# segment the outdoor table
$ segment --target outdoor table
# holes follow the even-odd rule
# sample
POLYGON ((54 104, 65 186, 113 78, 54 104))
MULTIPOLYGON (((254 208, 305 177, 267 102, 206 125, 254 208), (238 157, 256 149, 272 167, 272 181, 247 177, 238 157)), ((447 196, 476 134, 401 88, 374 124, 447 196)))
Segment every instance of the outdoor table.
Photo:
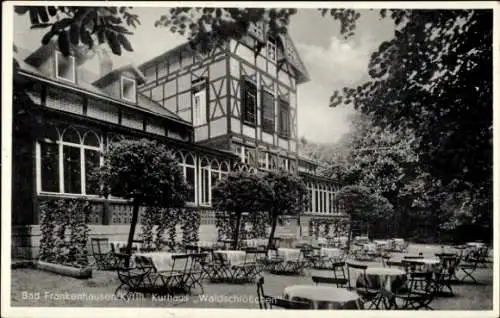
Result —
POLYGON ((209 248, 214 246, 216 243, 217 242, 209 241, 199 241, 196 243, 198 247, 205 247, 209 248))
POLYGON ((406 280, 406 273, 404 270, 396 268, 376 267, 368 267, 365 272, 367 281, 370 287, 375 289, 380 288, 390 292, 396 291, 398 289, 403 286, 406 280))
POLYGON ((439 270, 439 265, 441 264, 441 260, 440 259, 432 258, 424 258, 422 259, 406 259, 404 260, 405 262, 419 265, 423 265, 425 271, 432 272, 438 272, 439 270))
POLYGON ((294 260, 298 260, 300 256, 301 251, 300 249, 288 248, 278 248, 277 251, 277 255, 282 258, 286 261, 294 260))
POLYGON ((481 242, 470 242, 466 243, 467 246, 475 248, 480 248, 484 246, 485 244, 481 242))
POLYGON ((321 237, 316 240, 319 246, 320 245, 326 245, 328 244, 328 240, 325 238, 321 237))
MULTIPOLYGON (((120 249, 125 248, 127 247, 128 243, 127 241, 110 241, 109 244, 110 244, 110 248, 116 252, 117 253, 121 252, 120 251, 120 249)), ((140 250, 141 247, 142 249, 142 245, 141 243, 133 242, 132 244, 132 248, 137 248, 135 249, 140 250)))
POLYGON ((248 247, 252 247, 267 246, 268 240, 266 239, 248 239, 247 241, 246 239, 246 244, 248 247))
POLYGON ((339 288, 331 286, 317 285, 293 285, 285 287, 283 295, 285 299, 299 301, 303 301, 311 303, 314 309, 362 309, 363 307, 361 299, 359 295, 344 288, 339 288))
MULTIPOLYGON (((185 253, 158 252, 151 252, 141 253, 142 252, 134 254, 134 256, 141 256, 150 258, 153 264, 157 270, 159 272, 172 270, 173 260, 172 256, 177 255, 185 255, 185 253)), ((175 268, 173 269, 179 270, 183 270, 186 264, 186 260, 179 261, 175 261, 175 268)))
POLYGON ((213 253, 222 254, 227 261, 229 265, 240 265, 244 263, 245 261, 246 256, 246 252, 241 250, 218 250, 213 253))
POLYGON ((367 251, 375 252, 377 249, 377 245, 373 243, 365 243, 363 246, 363 248, 367 251))
POLYGON ((338 248, 330 248, 322 247, 320 251, 320 256, 323 256, 331 258, 340 258, 342 255, 342 251, 338 248))

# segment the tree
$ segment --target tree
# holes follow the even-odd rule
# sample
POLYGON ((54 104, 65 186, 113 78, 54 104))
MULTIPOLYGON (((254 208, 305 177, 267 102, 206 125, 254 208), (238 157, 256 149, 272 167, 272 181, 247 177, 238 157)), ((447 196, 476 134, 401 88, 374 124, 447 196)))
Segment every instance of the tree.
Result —
POLYGON ((404 128, 412 129, 418 138, 415 150, 418 155, 422 171, 429 173, 445 185, 453 183, 462 188, 472 187, 477 190, 476 200, 480 202, 474 212, 486 219, 491 219, 492 184, 492 10, 479 10, 380 10, 383 17, 389 12, 397 27, 394 38, 381 44, 377 52, 373 53, 369 66, 370 81, 353 88, 344 88, 343 93, 335 92, 331 99, 332 105, 350 104, 364 113, 372 115, 374 123, 385 129, 393 130, 404 128))
POLYGON ((268 183, 272 190, 272 197, 267 208, 271 225, 271 229, 268 242, 268 248, 270 248, 272 244, 278 220, 279 217, 285 215, 299 215, 304 209, 307 203, 308 190, 301 178, 286 171, 281 170, 276 172, 272 171, 267 173, 263 179, 268 183))
POLYGON ((58 45, 59 49, 63 55, 67 56, 71 53, 71 48, 81 45, 80 47, 91 49, 97 44, 107 43, 114 54, 121 55, 122 48, 128 51, 133 51, 132 47, 126 35, 133 34, 129 28, 135 28, 140 22, 138 16, 130 12, 132 7, 90 7, 68 6, 15 6, 15 13, 22 15, 28 14, 30 19, 31 28, 50 28, 48 32, 42 37, 42 44, 46 46, 53 38, 57 38, 58 45))
POLYGON ((361 186, 344 186, 337 194, 336 198, 343 207, 350 218, 348 236, 348 248, 350 248, 351 237, 354 223, 361 228, 370 229, 371 226, 379 220, 390 216, 393 208, 387 199, 379 195, 372 193, 369 188, 361 186))
POLYGON ((241 219, 243 213, 254 213, 264 211, 272 198, 272 189, 266 181, 260 176, 254 173, 245 171, 233 172, 229 174, 227 178, 218 181, 212 191, 213 206, 216 209, 229 212, 234 223, 233 233, 233 248, 236 249, 238 245, 241 219))
POLYGON ((165 146, 154 141, 143 139, 138 141, 132 140, 125 140, 111 144, 104 157, 104 165, 96 170, 94 178, 100 188, 101 193, 106 197, 110 195, 131 200, 133 207, 133 211, 127 247, 127 251, 130 255, 140 206, 162 207, 171 209, 183 207, 188 194, 188 187, 185 182, 182 171, 173 154, 165 148, 165 146))
MULTIPOLYGON (((371 115, 373 122, 384 130, 397 131, 412 130, 418 141, 414 150, 419 158, 419 169, 440 180, 444 185, 454 183, 463 188, 474 187, 474 212, 479 216, 470 220, 482 220, 487 223, 492 217, 493 114, 492 109, 492 10, 479 9, 469 10, 436 10, 380 9, 380 17, 394 20, 395 30, 393 39, 382 43, 377 51, 372 54, 368 67, 370 80, 355 87, 345 87, 341 92, 335 91, 330 99, 330 105, 351 104, 363 113, 371 115)), ((261 20, 273 35, 286 31, 291 16, 296 13, 296 9, 227 8, 173 8, 165 15, 161 16, 155 25, 168 27, 171 32, 187 36, 193 47, 208 52, 214 44, 231 37, 238 38, 248 33, 251 23, 261 20)), ((324 17, 329 16, 340 22, 341 33, 346 39, 354 34, 361 13, 352 9, 334 9, 318 9, 324 17)), ((17 7, 16 11, 20 14, 29 12, 32 24, 37 28, 38 7, 17 7)), ((93 30, 95 23, 88 23, 89 27, 82 22, 83 29, 93 30)), ((66 23, 76 21, 73 15, 66 23)), ((106 12, 116 10, 107 8, 106 12)))

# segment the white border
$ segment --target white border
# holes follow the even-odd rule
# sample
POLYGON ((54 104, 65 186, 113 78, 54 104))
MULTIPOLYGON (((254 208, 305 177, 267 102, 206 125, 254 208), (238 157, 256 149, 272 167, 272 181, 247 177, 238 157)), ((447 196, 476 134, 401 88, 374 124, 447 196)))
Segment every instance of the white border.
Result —
MULTIPOLYGON (((1 290, 2 310, 1 317, 51 317, 62 316, 84 317, 93 316, 98 317, 119 316, 123 318, 130 317, 136 317, 137 311, 130 308, 42 308, 32 307, 26 308, 10 307, 10 248, 11 216, 8 212, 11 208, 11 156, 12 142, 11 138, 12 124, 12 108, 7 106, 12 104, 12 94, 3 94, 2 99, 2 193, 2 221, 3 225, 2 240, 4 247, 2 251, 2 281, 1 290)), ((500 65, 498 60, 499 46, 499 2, 489 1, 474 2, 470 1, 452 2, 408 2, 301 2, 287 3, 287 7, 304 8, 329 8, 338 7, 362 9, 381 8, 425 8, 430 9, 475 8, 494 9, 493 64, 493 70, 500 70, 500 65)), ((494 302, 492 311, 466 311, 402 312, 380 311, 360 312, 342 311, 341 315, 346 317, 353 316, 387 317, 412 316, 419 317, 423 315, 439 317, 499 317, 498 271, 495 271, 493 277, 493 296, 494 302)), ((211 309, 141 308, 141 312, 146 315, 162 317, 191 317, 198 314, 205 316, 209 315, 231 317, 235 315, 257 314, 262 317, 295 316, 299 313, 292 311, 257 311, 238 309, 225 310, 211 309)), ((13 6, 27 3, 19 1, 3 2, 3 21, 2 25, 4 38, 3 45, 3 92, 12 91, 12 64, 13 6)), ((114 5, 121 5, 119 1, 92 1, 86 2, 74 1, 70 2, 56 1, 30 1, 29 5, 87 5, 91 6, 114 5)), ((126 6, 146 7, 171 6, 206 6, 208 2, 195 1, 187 3, 182 2, 127 2, 126 6)), ((216 7, 239 6, 271 7, 280 8, 284 6, 282 2, 253 2, 211 2, 209 6, 216 7)), ((498 150, 494 149, 494 184, 493 193, 495 198, 500 198, 499 186, 497 181, 500 176, 500 169, 498 165, 498 150)), ((498 106, 498 72, 493 71, 494 91, 493 104, 498 106)), ((494 231, 494 241, 495 251, 494 255, 495 269, 498 270, 498 248, 499 238, 498 231, 494 231)), ((499 209, 498 201, 494 200, 494 229, 500 228, 498 213, 499 209)), ((307 313, 314 316, 331 317, 332 313, 327 311, 315 311, 307 313)), ((498 122, 499 111, 494 107, 493 113, 494 123, 498 122)), ((498 128, 494 125, 494 141, 500 138, 498 128)))

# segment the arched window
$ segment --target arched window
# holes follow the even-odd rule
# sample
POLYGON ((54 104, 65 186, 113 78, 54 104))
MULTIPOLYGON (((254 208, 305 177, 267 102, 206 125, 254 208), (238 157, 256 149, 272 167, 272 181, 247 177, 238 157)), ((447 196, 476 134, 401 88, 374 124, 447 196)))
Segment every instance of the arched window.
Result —
POLYGON ((176 157, 183 160, 179 163, 183 170, 183 174, 186 182, 189 188, 189 192, 187 198, 187 202, 194 203, 196 202, 196 180, 197 182, 196 171, 195 158, 192 153, 182 154, 178 152, 176 155, 176 157))
POLYGON ((60 192, 59 163, 59 148, 60 134, 56 127, 51 126, 46 128, 44 134, 39 142, 39 147, 38 147, 40 154, 39 167, 37 175, 39 191, 48 192, 53 192, 57 193, 60 192))
POLYGON ((224 160, 221 164, 221 178, 226 178, 228 175, 230 171, 230 166, 229 162, 225 161, 224 160))
POLYGON ((211 203, 211 166, 209 161, 207 158, 203 158, 200 162, 199 177, 199 190, 200 188, 199 196, 199 204, 205 206, 209 206, 211 203))
POLYGON ((102 139, 98 134, 93 131, 87 130, 81 130, 82 134, 76 129, 72 127, 68 127, 59 135, 57 129, 48 129, 39 141, 37 145, 38 158, 37 165, 38 191, 42 192, 75 194, 82 195, 97 195, 97 186, 90 183, 90 176, 94 169, 102 164, 102 139))

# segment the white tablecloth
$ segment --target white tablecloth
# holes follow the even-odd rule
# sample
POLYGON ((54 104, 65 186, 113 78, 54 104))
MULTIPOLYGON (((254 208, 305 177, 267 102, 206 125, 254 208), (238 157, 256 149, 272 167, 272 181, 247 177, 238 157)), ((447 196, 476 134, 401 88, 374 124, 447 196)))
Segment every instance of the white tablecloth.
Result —
POLYGON ((137 253, 133 255, 137 256, 149 257, 158 271, 168 271, 173 269, 176 270, 184 270, 186 263, 186 259, 179 259, 175 261, 175 267, 173 267, 174 263, 173 255, 185 255, 181 253, 157 252, 149 252, 145 253, 137 253))
POLYGON ((246 252, 245 251, 237 250, 218 250, 213 253, 221 254, 225 256, 224 257, 229 264, 232 265, 240 265, 244 263, 245 261, 246 256, 246 252))
POLYGON ((357 293, 349 291, 344 288, 339 288, 331 286, 319 285, 294 285, 284 288, 284 298, 292 300, 312 302, 314 309, 361 309, 360 297, 357 293))
POLYGON ((246 244, 249 248, 250 247, 267 246, 268 240, 266 239, 249 239, 247 241, 246 239, 246 244))
POLYGON ((441 263, 441 260, 436 258, 426 258, 422 259, 405 259, 404 261, 409 263, 418 264, 416 265, 421 265, 424 267, 420 270, 424 270, 430 272, 432 271, 437 272, 441 263))
MULTIPOLYGON (((126 248, 128 243, 127 241, 110 241, 109 244, 110 244, 110 248, 114 247, 114 251, 118 253, 118 251, 119 253, 121 248, 126 248)), ((132 245, 133 248, 137 248, 139 251, 142 247, 142 245, 141 243, 133 242, 132 245)))
POLYGON ((278 256, 283 258, 287 261, 294 261, 299 259, 300 257, 301 250, 300 249, 288 248, 278 248, 278 256))
POLYGON ((363 245, 363 247, 366 251, 370 251, 373 252, 377 251, 377 245, 374 243, 367 243, 363 245))
POLYGON ((469 242, 465 244, 467 245, 467 246, 476 248, 480 248, 484 246, 485 246, 485 244, 481 242, 469 242))
POLYGON ((327 248, 323 247, 320 251, 320 255, 323 256, 331 258, 338 258, 342 256, 342 251, 338 248, 327 248))
POLYGON ((386 290, 391 291, 395 280, 398 279, 403 283, 406 277, 406 273, 404 270, 396 268, 376 267, 369 267, 366 271, 367 278, 369 281, 376 276, 379 282, 379 286, 384 287, 386 290))

